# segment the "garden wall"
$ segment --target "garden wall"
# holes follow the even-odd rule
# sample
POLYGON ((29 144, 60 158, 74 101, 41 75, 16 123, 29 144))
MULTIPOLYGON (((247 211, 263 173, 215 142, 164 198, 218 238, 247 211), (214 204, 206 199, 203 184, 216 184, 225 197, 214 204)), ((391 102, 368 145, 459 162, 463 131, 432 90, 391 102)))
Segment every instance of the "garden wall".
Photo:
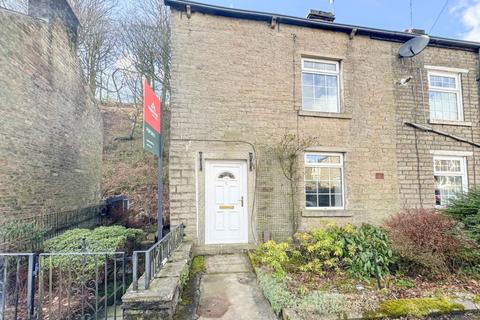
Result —
POLYGON ((124 319, 129 320, 168 319, 172 319, 175 313, 182 289, 188 278, 189 267, 192 259, 192 244, 188 242, 180 245, 160 271, 155 276, 148 289, 144 290, 144 276, 139 279, 139 286, 138 290, 133 290, 133 284, 129 287, 126 293, 122 298, 124 314, 124 319))
POLYGON ((11 221, 30 220, 36 216, 53 212, 60 213, 98 205, 101 199, 102 126, 101 115, 92 95, 85 85, 79 61, 76 54, 76 35, 78 20, 66 1, 36 0, 30 2, 29 16, 0 8, 0 167, 0 225, 11 221))

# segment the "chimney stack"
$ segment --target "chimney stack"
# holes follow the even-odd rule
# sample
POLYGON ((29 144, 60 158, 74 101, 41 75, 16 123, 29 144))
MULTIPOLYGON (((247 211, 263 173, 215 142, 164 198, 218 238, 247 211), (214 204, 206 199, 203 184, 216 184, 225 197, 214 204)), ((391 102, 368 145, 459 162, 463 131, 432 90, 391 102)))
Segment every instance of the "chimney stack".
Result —
POLYGON ((404 32, 408 33, 421 35, 425 35, 426 33, 424 29, 408 28, 409 29, 405 29, 404 32))
POLYGON ((312 8, 307 16, 307 20, 308 19, 316 21, 333 22, 335 19, 335 15, 331 12, 327 12, 318 10, 314 10, 312 8))

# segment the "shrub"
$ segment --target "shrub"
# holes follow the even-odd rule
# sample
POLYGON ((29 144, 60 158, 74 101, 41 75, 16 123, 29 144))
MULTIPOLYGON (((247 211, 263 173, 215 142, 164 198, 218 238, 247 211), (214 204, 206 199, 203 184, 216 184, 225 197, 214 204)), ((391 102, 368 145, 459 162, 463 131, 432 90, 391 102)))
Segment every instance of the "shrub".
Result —
POLYGON ((45 252, 81 252, 83 242, 85 246, 84 251, 91 252, 113 252, 117 250, 124 249, 128 240, 132 240, 141 235, 143 235, 143 231, 138 229, 128 229, 122 226, 110 226, 106 227, 99 227, 92 230, 88 229, 75 229, 69 230, 60 235, 46 241, 45 242, 45 252))
MULTIPOLYGON (((330 225, 324 229, 315 229, 309 232, 303 233, 297 233, 295 236, 295 241, 297 245, 294 256, 298 263, 298 270, 306 272, 314 272, 322 276, 325 272, 330 270, 339 271, 343 257, 349 255, 345 247, 346 243, 343 234, 345 230, 335 225, 330 225)), ((351 232, 355 232, 353 227, 351 232)))
POLYGON ((359 228, 349 225, 342 227, 331 224, 323 228, 295 234, 293 243, 277 243, 273 241, 269 241, 259 246, 252 254, 252 261, 272 268, 277 278, 282 279, 285 275, 287 269, 292 271, 311 272, 322 276, 327 272, 337 272, 345 270, 355 277, 362 278, 369 278, 376 275, 377 269, 375 258, 378 265, 378 271, 381 276, 388 274, 390 265, 394 259, 385 231, 370 225, 364 225, 359 228))
POLYGON ((344 259, 346 263, 346 269, 353 276, 361 278, 371 278, 377 274, 381 277, 389 274, 389 268, 393 261, 394 260, 392 251, 390 247, 388 238, 385 232, 381 229, 368 224, 364 224, 351 235, 346 237, 346 244, 349 249, 350 255, 344 259))
POLYGON ((260 287, 264 295, 271 305, 273 310, 278 314, 283 308, 291 307, 295 306, 296 300, 293 294, 289 292, 284 282, 280 281, 276 278, 262 271, 257 271, 257 280, 260 287))
POLYGON ((358 228, 348 224, 342 228, 335 225, 330 225, 323 229, 318 229, 305 233, 300 233, 295 236, 298 243, 298 248, 294 256, 302 262, 298 269, 302 271, 311 271, 321 275, 330 270, 338 272, 343 268, 352 275, 359 278, 369 278, 376 275, 377 264, 380 277, 389 273, 389 267, 393 260, 393 255, 386 235, 384 231, 371 225, 364 225, 358 228))
POLYGON ((444 211, 446 214, 463 223, 469 236, 473 239, 478 243, 480 243, 480 188, 470 190, 468 193, 461 195, 450 204, 444 211))
POLYGON ((40 245, 48 231, 47 229, 44 229, 32 222, 12 222, 7 224, 0 227, 0 238, 4 238, 9 245, 10 250, 19 251, 34 251, 40 248, 36 247, 40 245))
POLYGON ((403 266, 409 271, 422 273, 426 275, 458 271, 462 266, 470 264, 470 259, 474 259, 474 256, 468 257, 468 250, 476 249, 473 242, 467 240, 461 234, 458 222, 451 218, 431 210, 412 210, 401 212, 388 219, 385 223, 385 227, 389 234, 392 248, 396 254, 400 257, 403 266))
POLYGON ((281 279, 285 277, 285 271, 284 267, 289 261, 289 257, 286 252, 289 246, 289 243, 276 243, 273 239, 262 244, 255 250, 251 256, 251 258, 254 264, 259 263, 267 266, 273 269, 275 275, 277 279, 281 279))
MULTIPOLYGON (((77 252, 113 252, 127 249, 128 242, 133 241, 138 237, 143 235, 143 231, 136 229, 128 229, 122 226, 110 226, 108 227, 99 227, 93 230, 85 229, 75 229, 69 230, 62 234, 49 240, 45 241, 44 246, 46 252, 58 253, 77 252)), ((62 268, 68 270, 81 270, 87 274, 90 274, 105 263, 105 256, 101 255, 88 257, 67 255, 65 256, 52 256, 50 259, 47 255, 48 263, 45 264, 49 268, 62 268)))

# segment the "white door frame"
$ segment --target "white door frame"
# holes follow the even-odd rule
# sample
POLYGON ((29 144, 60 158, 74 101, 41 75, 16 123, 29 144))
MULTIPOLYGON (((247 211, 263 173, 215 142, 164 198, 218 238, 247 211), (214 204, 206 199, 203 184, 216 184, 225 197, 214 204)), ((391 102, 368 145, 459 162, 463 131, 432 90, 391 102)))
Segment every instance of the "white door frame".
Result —
POLYGON ((248 234, 249 230, 248 215, 248 186, 247 181, 248 177, 247 166, 247 162, 240 160, 205 160, 205 187, 204 191, 205 203, 205 220, 204 224, 205 228, 205 244, 227 244, 248 243, 248 234), (243 197, 243 206, 242 208, 240 198, 238 201, 238 208, 240 211, 240 227, 241 229, 239 238, 228 240, 229 239, 220 240, 216 239, 213 224, 215 217, 213 216, 217 213, 218 207, 215 203, 215 172, 214 167, 223 165, 227 166, 237 166, 239 169, 239 187, 240 185, 239 195, 243 197))

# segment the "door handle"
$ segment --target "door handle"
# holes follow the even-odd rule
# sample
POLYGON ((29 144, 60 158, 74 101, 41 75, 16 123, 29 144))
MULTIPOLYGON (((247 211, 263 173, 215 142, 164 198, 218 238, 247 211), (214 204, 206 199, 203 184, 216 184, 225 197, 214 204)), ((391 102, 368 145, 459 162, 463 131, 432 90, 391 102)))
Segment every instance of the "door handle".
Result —
POLYGON ((244 205, 244 197, 242 196, 240 200, 242 208, 244 205))

